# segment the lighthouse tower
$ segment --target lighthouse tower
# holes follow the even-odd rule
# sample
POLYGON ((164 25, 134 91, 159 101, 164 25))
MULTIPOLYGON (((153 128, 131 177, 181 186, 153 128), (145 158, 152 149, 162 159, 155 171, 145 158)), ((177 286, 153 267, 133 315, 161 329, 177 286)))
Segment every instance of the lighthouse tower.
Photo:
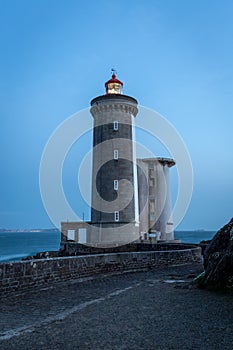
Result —
POLYGON ((114 71, 111 78, 105 84, 105 94, 92 99, 90 111, 93 118, 92 178, 91 197, 91 220, 75 222, 67 221, 61 223, 62 239, 61 247, 72 247, 72 243, 78 243, 101 247, 112 247, 138 241, 147 243, 153 241, 174 241, 174 235, 169 170, 175 163, 174 159, 162 158, 150 158, 136 159, 135 121, 138 111, 138 104, 135 98, 122 94, 123 83, 117 79, 114 71))
POLYGON ((137 105, 137 100, 122 93, 123 83, 116 78, 116 74, 113 73, 111 79, 105 83, 106 94, 93 99, 91 102, 91 112, 94 121, 93 130, 93 155, 92 178, 91 238, 91 243, 107 245, 128 243, 138 238, 139 228, 137 167, 134 140, 134 120, 138 112, 137 105))

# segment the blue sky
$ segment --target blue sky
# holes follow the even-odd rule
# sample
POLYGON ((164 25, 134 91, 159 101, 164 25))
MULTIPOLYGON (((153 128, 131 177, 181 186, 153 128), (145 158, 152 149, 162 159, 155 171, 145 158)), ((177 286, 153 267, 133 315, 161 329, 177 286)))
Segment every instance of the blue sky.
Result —
MULTIPOLYGON (((233 4, 231 0, 201 0, 101 1, 95 2, 39 0, 0 1, 0 92, 1 138, 0 227, 17 228, 48 227, 52 225, 43 207, 39 189, 39 165, 44 146, 54 129, 72 114, 88 106, 91 99, 104 93, 104 82, 109 79, 111 67, 115 67, 119 77, 124 83, 124 93, 136 97, 141 104, 159 112, 171 122, 181 135, 190 153, 194 172, 194 188, 192 200, 188 211, 179 228, 184 229, 200 228, 217 229, 231 219, 233 206, 233 161, 232 152, 233 108, 232 104, 233 72, 233 4)), ((74 203, 71 185, 64 184, 69 199, 74 203)), ((72 167, 65 167, 64 179, 71 179, 72 167)), ((78 195, 76 204, 82 212, 82 203, 78 195)), ((173 187, 177 183, 174 175, 173 187)), ((89 142, 87 137, 84 145, 89 142)))

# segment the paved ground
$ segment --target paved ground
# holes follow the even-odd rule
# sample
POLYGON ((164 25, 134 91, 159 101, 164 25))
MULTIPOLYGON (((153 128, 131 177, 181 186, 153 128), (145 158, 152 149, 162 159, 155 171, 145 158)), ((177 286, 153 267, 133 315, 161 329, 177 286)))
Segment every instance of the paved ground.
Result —
POLYGON ((6 298, 0 301, 0 350, 51 349, 61 350, 78 349, 130 349, 134 350, 139 349, 182 349, 224 350, 233 348, 233 296, 213 293, 190 287, 189 281, 201 270, 201 265, 188 265, 181 267, 175 267, 145 272, 103 277, 103 276, 91 281, 67 283, 39 292, 33 292, 17 297, 6 298))

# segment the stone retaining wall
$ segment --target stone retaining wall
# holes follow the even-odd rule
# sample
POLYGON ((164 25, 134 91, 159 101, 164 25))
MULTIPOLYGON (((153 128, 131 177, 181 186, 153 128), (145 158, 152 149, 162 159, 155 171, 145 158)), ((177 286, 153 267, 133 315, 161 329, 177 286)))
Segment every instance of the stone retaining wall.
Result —
POLYGON ((133 242, 128 244, 122 244, 118 246, 110 247, 96 247, 92 245, 85 245, 74 242, 66 242, 63 246, 62 254, 66 254, 69 256, 88 254, 86 255, 95 254, 113 253, 122 252, 133 252, 156 251, 163 251, 184 250, 189 249, 197 247, 197 244, 185 243, 156 243, 152 244, 148 243, 137 243, 133 242))
POLYGON ((128 252, 78 256, 32 260, 10 263, 0 263, 0 290, 1 296, 4 296, 29 290, 48 286, 55 283, 92 276, 102 273, 114 273, 126 271, 130 271, 145 270, 175 264, 180 264, 194 262, 201 262, 201 247, 193 247, 189 249, 164 251, 134 252, 128 252))

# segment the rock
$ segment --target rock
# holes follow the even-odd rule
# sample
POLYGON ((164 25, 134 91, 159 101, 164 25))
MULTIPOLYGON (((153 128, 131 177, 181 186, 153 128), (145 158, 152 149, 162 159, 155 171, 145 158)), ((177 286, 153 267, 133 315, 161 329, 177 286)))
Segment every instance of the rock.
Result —
POLYGON ((214 289, 225 289, 229 288, 233 290, 233 217, 229 223, 219 230, 215 235, 208 246, 206 248, 204 254, 204 264, 205 274, 201 277, 199 282, 199 286, 203 288, 214 289))
POLYGON ((202 251, 202 255, 204 255, 204 253, 208 245, 210 244, 211 240, 202 240, 199 244, 200 248, 201 246, 202 251))
POLYGON ((196 285, 200 285, 204 278, 205 274, 205 272, 201 272, 198 276, 193 279, 192 284, 196 285))

